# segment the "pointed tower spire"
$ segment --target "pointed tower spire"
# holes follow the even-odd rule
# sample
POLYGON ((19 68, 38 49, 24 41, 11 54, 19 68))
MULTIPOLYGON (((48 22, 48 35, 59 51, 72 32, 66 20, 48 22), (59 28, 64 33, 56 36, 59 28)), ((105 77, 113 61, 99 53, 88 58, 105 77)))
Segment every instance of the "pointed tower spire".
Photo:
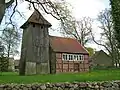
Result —
POLYGON ((29 19, 20 27, 24 29, 25 27, 26 29, 26 27, 29 23, 33 23, 42 25, 50 27, 51 26, 52 26, 41 14, 38 10, 35 10, 31 16, 30 15, 29 19))

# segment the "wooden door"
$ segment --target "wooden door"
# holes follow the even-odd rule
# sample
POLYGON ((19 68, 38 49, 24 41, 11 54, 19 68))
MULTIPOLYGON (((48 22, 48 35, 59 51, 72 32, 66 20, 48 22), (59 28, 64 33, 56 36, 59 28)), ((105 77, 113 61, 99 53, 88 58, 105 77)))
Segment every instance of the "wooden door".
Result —
POLYGON ((74 63, 74 70, 75 72, 79 72, 79 63, 74 63))

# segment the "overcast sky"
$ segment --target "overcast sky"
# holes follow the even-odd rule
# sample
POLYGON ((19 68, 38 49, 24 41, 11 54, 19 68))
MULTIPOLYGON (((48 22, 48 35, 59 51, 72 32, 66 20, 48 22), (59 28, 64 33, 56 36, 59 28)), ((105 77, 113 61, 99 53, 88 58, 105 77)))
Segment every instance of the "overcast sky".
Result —
POLYGON ((76 18, 78 18, 78 19, 83 16, 89 16, 93 18, 95 18, 100 11, 105 9, 106 8, 110 7, 109 6, 109 0, 68 0, 66 1, 70 2, 73 7, 74 7, 73 12, 76 18))

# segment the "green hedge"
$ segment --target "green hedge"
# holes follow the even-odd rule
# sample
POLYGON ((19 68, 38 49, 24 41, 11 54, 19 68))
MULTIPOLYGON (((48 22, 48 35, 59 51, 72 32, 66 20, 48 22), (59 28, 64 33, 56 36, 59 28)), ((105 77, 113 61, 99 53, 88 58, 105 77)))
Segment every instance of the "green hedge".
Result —
POLYGON ((96 66, 92 67, 92 70, 103 70, 116 69, 120 69, 119 67, 109 66, 96 66))

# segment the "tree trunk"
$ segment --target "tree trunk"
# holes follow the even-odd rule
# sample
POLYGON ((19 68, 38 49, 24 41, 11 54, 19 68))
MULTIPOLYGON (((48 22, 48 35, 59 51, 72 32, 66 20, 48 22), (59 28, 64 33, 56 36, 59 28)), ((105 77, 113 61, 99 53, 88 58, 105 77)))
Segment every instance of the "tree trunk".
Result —
POLYGON ((5 13, 5 0, 0 0, 0 24, 1 24, 3 17, 5 13))
POLYGON ((0 0, 0 25, 1 23, 5 13, 5 9, 9 7, 14 1, 15 0, 10 0, 9 2, 5 3, 5 0, 0 0))
POLYGON ((7 56, 9 59, 10 53, 10 45, 11 47, 10 42, 8 46, 7 56))

